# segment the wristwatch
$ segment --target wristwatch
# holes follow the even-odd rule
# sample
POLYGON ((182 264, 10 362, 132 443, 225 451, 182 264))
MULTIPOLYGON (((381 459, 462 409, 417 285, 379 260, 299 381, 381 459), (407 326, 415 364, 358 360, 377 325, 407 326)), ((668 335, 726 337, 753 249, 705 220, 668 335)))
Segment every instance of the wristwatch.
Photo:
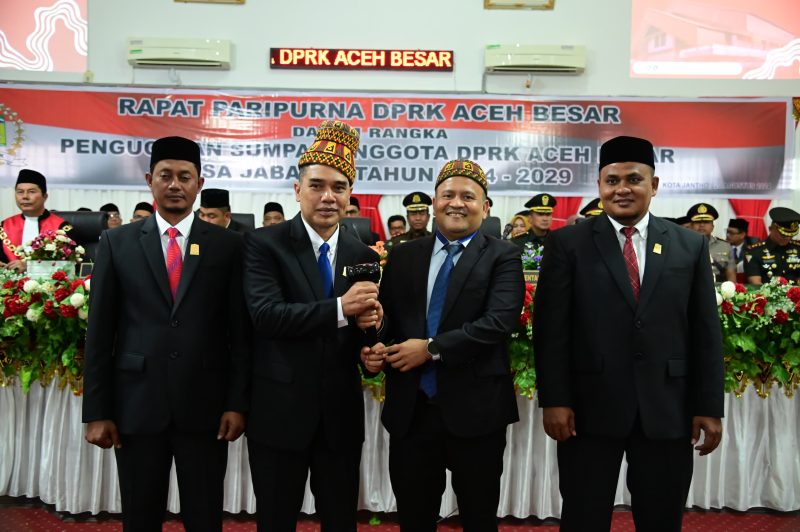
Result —
POLYGON ((438 344, 434 340, 433 338, 429 338, 427 345, 427 352, 431 357, 433 361, 437 361, 441 360, 440 348, 438 344))

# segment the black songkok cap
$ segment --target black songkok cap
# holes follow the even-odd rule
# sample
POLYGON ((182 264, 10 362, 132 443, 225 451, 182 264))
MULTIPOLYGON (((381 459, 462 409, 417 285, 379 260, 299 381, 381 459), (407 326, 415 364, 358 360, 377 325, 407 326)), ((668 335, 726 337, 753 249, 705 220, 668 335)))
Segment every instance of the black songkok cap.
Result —
POLYGON ((635 162, 645 164, 649 166, 655 170, 654 149, 652 144, 647 140, 635 137, 625 136, 618 136, 607 141, 601 146, 599 170, 610 164, 621 162, 635 162))
POLYGON ((728 226, 729 228, 733 228, 743 232, 747 233, 749 227, 749 223, 746 219, 737 218, 735 219, 730 219, 728 226))
POLYGON ((349 199, 349 205, 357 207, 360 211, 360 204, 358 198, 351 196, 349 199))
POLYGON ((201 190, 201 207, 206 208, 230 208, 229 193, 227 190, 210 188, 201 190))
POLYGON ((140 210, 144 210, 149 212, 152 214, 154 211, 152 204, 145 202, 140 202, 135 206, 134 211, 140 210))
POLYGON ((158 139, 153 143, 150 162, 150 172, 152 172, 155 166, 159 161, 168 159, 188 161, 195 165, 199 175, 201 165, 200 152, 200 148, 198 144, 191 140, 181 137, 173 136, 158 139))
POLYGON ((120 213, 119 209, 115 204, 111 203, 108 203, 100 207, 99 211, 106 212, 106 213, 115 212, 120 213))
POLYGON ((284 215, 284 211, 280 203, 274 202, 269 202, 264 205, 264 214, 271 212, 278 212, 282 215, 284 215))
POLYGON ((46 179, 44 175, 36 171, 28 169, 21 169, 18 174, 16 185, 25 183, 38 185, 44 195, 47 191, 46 179))
POLYGON ((686 224, 691 222, 691 219, 687 216, 683 216, 675 218, 675 223, 682 226, 686 224))

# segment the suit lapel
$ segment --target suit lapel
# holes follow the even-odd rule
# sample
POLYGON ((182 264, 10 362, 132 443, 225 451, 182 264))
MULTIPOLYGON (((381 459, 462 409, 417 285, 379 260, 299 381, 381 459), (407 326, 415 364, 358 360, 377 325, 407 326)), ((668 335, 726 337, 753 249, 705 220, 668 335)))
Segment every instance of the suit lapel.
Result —
POLYGON ((416 246, 417 248, 415 253, 411 255, 412 263, 406 266, 411 274, 411 284, 412 296, 409 301, 416 302, 416 308, 411 309, 415 316, 421 317, 421 329, 423 336, 425 329, 425 322, 427 314, 427 299, 428 277, 433 249, 436 239, 432 235, 401 244, 405 246, 416 246))
POLYGON ((354 265, 355 256, 352 239, 341 230, 339 233, 335 259, 336 271, 333 271, 334 293, 337 297, 343 295, 349 287, 348 279, 343 274, 345 266, 354 265))
POLYGON ((634 300, 633 292, 618 239, 613 226, 606 215, 600 215, 594 223, 594 242, 603 260, 622 293, 624 298, 632 310, 636 311, 637 306, 634 300))
POLYGON ((189 289, 190 284, 198 269, 200 262, 205 255, 211 251, 209 248, 210 239, 208 233, 208 226, 196 216, 192 224, 189 237, 183 259, 183 265, 173 308, 173 313, 178 308, 189 289), (192 254, 193 245, 198 254, 192 254))
POLYGON ((151 216, 142 224, 141 235, 139 241, 141 245, 157 286, 168 305, 172 306, 172 296, 170 290, 166 267, 166 259, 163 250, 160 236, 155 216, 151 216))
POLYGON ((440 324, 444 322, 452 309, 468 278, 470 273, 484 252, 488 244, 486 237, 479 230, 464 251, 455 266, 451 274, 448 284, 446 296, 441 315, 440 324))
POLYGON ((645 267, 642 285, 640 294, 639 311, 641 312, 649 301, 653 294, 663 269, 666 255, 669 251, 669 245, 670 241, 668 232, 664 221, 652 215, 651 215, 648 227, 648 236, 647 241, 645 267))
POLYGON ((310 239, 299 213, 291 221, 290 236, 295 256, 306 278, 316 300, 323 300, 327 297, 323 292, 323 287, 317 263, 310 239))

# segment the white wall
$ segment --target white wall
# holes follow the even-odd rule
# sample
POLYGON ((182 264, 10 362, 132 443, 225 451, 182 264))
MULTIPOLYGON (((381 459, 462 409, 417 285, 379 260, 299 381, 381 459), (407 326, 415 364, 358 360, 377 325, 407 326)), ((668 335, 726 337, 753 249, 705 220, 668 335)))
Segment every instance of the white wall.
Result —
MULTIPOLYGON (((688 80, 630 79, 628 75, 630 11, 630 0, 557 0, 554 11, 519 11, 483 10, 483 0, 410 0, 392 3, 380 0, 291 0, 248 0, 244 6, 191 4, 162 0, 91 0, 89 12, 89 66, 94 83, 116 85, 142 85, 276 89, 385 91, 482 91, 483 46, 495 43, 556 44, 584 44, 588 50, 588 67, 582 76, 536 76, 531 91, 524 88, 525 77, 499 76, 487 80, 488 92, 565 96, 800 96, 800 81, 688 80), (454 49, 456 69, 451 73, 269 71, 267 57, 270 46, 359 48, 454 49), (234 44, 234 61, 231 71, 178 71, 176 78, 164 70, 133 69, 126 61, 126 38, 132 36, 229 38, 234 44)), ((52 190, 50 204, 60 208, 87 206, 94 209, 109 200, 118 204, 126 217, 136 202, 148 196, 144 186, 142 192, 110 191, 52 190)), ((233 210, 260 214, 264 201, 281 200, 289 216, 297 211, 292 195, 232 193, 233 210)), ((8 80, 81 83, 84 76, 46 73, 23 73, 0 70, 0 79, 8 80)), ((679 216, 697 198, 656 198, 652 211, 665 216, 679 216)), ((506 220, 522 207, 520 199, 499 197, 493 213, 506 220)), ((0 189, 0 215, 15 211, 11 189, 0 189)), ((384 217, 402 210, 399 197, 386 197, 380 206, 384 217)), ((725 220, 730 214, 725 199, 710 199, 725 220)), ((800 206, 800 191, 776 203, 800 206)))

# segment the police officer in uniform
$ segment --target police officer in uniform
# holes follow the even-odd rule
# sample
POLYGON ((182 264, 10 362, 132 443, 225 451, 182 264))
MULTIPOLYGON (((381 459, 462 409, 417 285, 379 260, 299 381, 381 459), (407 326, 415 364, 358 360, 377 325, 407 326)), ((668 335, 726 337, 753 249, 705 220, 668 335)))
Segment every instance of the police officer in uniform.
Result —
POLYGON ((792 238, 797 235, 800 228, 800 214, 790 208, 777 207, 768 211, 772 222, 769 228, 769 234, 768 238, 749 247, 745 254, 745 274, 749 283, 759 285, 769 282, 772 277, 781 276, 791 281, 797 281, 800 277, 800 243, 792 238))
POLYGON ((713 236, 714 222, 718 217, 718 212, 712 205, 700 203, 692 206, 687 213, 687 217, 691 220, 691 229, 706 236, 709 240, 709 249, 715 282, 736 281, 736 262, 734 258, 731 245, 727 242, 713 236))
POLYGON ((529 208, 528 217, 531 228, 529 232, 511 239, 510 241, 524 250, 526 244, 531 243, 535 246, 543 245, 552 224, 552 217, 553 209, 557 202, 556 198, 548 194, 544 193, 535 196, 524 205, 529 208))
POLYGON ((401 244, 407 241, 428 236, 433 234, 427 228, 430 218, 430 214, 429 209, 432 204, 432 200, 430 196, 422 192, 412 192, 403 198, 403 205, 406 207, 409 226, 409 230, 402 234, 392 238, 385 244, 385 248, 389 250, 394 246, 401 244))

